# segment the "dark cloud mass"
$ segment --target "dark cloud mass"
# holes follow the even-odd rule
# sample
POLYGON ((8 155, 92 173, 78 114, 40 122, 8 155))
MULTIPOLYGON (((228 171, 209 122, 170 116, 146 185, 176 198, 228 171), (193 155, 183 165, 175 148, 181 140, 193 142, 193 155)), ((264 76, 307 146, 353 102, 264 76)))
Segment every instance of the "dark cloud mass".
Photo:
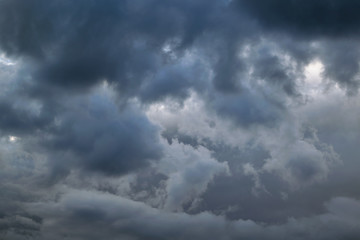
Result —
POLYGON ((8 240, 33 239, 139 239, 291 239, 335 240, 360 239, 360 194, 359 187, 360 100, 358 90, 360 86, 359 16, 360 2, 353 0, 167 0, 77 0, 0 0, 0 239, 8 240))
POLYGON ((336 0, 321 0, 315 1, 307 0, 303 1, 299 0, 290 1, 282 0, 272 0, 264 2, 260 0, 238 0, 239 9, 240 8, 254 16, 256 20, 266 27, 274 28, 281 31, 286 31, 299 34, 320 36, 325 35, 331 35, 331 37, 341 37, 344 35, 357 35, 358 31, 357 27, 359 23, 360 19, 357 13, 360 8, 359 2, 355 0, 346 0, 342 1, 336 0))
POLYGON ((155 160, 161 156, 161 150, 156 133, 156 127, 151 124, 148 120, 134 109, 125 109, 121 111, 111 102, 103 96, 95 96, 88 102, 72 103, 80 106, 71 107, 71 110, 58 119, 59 123, 55 125, 49 136, 42 140, 44 147, 57 153, 67 152, 74 156, 74 159, 63 159, 67 165, 79 159, 80 166, 93 171, 97 171, 112 175, 122 174, 146 165, 150 159, 155 160))

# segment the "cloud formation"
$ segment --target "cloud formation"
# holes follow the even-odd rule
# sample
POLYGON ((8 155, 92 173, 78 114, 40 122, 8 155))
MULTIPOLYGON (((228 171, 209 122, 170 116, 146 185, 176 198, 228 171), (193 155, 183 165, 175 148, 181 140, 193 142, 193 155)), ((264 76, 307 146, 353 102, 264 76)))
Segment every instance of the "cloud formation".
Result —
POLYGON ((359 64, 358 30, 360 3, 351 0, 309 1, 268 0, 179 0, 87 1, 51 0, 2 0, 0 7, 0 193, 0 238, 9 239, 237 239, 359 239, 359 206, 360 192, 355 184, 359 181, 358 164, 360 135, 359 64))

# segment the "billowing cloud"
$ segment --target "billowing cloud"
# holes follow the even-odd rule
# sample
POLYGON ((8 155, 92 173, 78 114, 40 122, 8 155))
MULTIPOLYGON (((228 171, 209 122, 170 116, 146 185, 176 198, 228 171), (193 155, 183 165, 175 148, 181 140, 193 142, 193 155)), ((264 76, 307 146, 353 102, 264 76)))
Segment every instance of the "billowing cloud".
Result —
POLYGON ((56 203, 40 203, 31 205, 32 211, 45 215, 51 220, 43 224, 43 238, 59 239, 66 237, 70 239, 97 239, 102 236, 112 240, 120 237, 124 239, 207 239, 213 237, 220 239, 234 239, 238 238, 255 239, 278 239, 285 236, 294 239, 337 239, 343 236, 351 239, 359 235, 359 217, 360 205, 358 201, 347 198, 336 198, 326 203, 327 212, 317 216, 296 220, 291 218, 286 223, 276 226, 263 226, 252 221, 241 220, 230 222, 222 217, 206 213, 191 216, 183 213, 169 213, 151 208, 141 203, 131 201, 126 199, 104 194, 81 191, 71 191, 56 203), (88 232, 92 228, 97 228, 96 233, 88 232))
POLYGON ((69 102, 70 108, 62 115, 57 118, 53 127, 42 141, 42 145, 47 149, 49 149, 57 155, 62 152, 67 154, 59 159, 67 165, 77 164, 89 170, 101 172, 112 175, 116 175, 126 173, 148 164, 148 160, 160 158, 162 153, 161 147, 158 142, 157 129, 143 116, 137 110, 130 107, 122 110, 111 102, 111 97, 107 96, 105 91, 105 93, 96 94, 88 99, 77 102, 69 102))
POLYGON ((312 1, 258 0, 149 0, 102 1, 36 0, 1 0, 0 8, 0 193, 0 238, 9 239, 251 239, 359 239, 359 206, 360 192, 357 187, 359 163, 360 119, 358 90, 360 86, 358 32, 360 3, 350 0, 312 1))

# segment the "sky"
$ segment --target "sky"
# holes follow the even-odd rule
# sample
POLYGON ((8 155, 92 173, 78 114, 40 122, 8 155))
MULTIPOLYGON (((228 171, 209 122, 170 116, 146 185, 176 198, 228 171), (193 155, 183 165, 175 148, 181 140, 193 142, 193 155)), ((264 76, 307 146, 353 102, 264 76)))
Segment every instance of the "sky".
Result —
POLYGON ((356 0, 50 0, 0 0, 0 239, 9 240, 37 239, 42 240, 118 240, 195 240, 210 239, 279 240, 360 240, 360 46, 360 1, 356 0))

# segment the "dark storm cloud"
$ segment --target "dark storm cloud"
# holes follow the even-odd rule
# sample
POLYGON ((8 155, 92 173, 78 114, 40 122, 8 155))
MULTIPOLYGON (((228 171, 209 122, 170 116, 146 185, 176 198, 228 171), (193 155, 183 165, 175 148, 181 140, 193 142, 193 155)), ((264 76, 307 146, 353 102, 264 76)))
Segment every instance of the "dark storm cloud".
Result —
POLYGON ((161 157, 161 148, 157 134, 157 129, 142 115, 137 110, 130 107, 121 111, 120 109, 104 96, 95 96, 88 102, 73 103, 75 107, 70 109, 62 115, 58 117, 59 124, 55 124, 48 137, 44 139, 42 144, 48 150, 57 153, 67 152, 72 154, 66 159, 58 159, 64 162, 65 166, 74 164, 79 164, 81 168, 106 174, 115 175, 123 174, 143 167, 148 165, 150 160, 155 160, 161 157))
POLYGON ((45 111, 42 111, 39 115, 32 112, 25 108, 17 107, 10 103, 6 100, 3 100, 0 104, 0 110, 1 114, 0 119, 0 132, 10 134, 20 135, 33 132, 48 125, 52 120, 52 116, 45 111))
MULTIPOLYGON (((155 74, 160 68, 165 67, 164 46, 173 42, 172 50, 175 56, 181 57, 187 49, 200 46, 207 52, 205 56, 214 70, 213 84, 217 90, 224 92, 238 92, 241 88, 242 72, 248 71, 245 60, 237 55, 244 42, 256 42, 258 37, 269 33, 268 28, 264 30, 258 29, 254 22, 270 25, 288 34, 294 29, 304 33, 310 32, 309 40, 317 40, 317 35, 310 33, 319 31, 320 37, 334 29, 334 34, 341 35, 342 31, 351 34, 358 21, 355 9, 359 7, 356 1, 290 1, 275 0, 264 3, 257 1, 236 1, 229 3, 225 1, 173 1, 166 3, 154 0, 148 2, 112 1, 101 2, 97 1, 50 1, 33 0, 26 3, 19 1, 2 1, 0 25, 1 38, 0 45, 8 55, 17 57, 28 56, 34 66, 32 74, 40 88, 57 86, 61 88, 84 89, 106 79, 116 85, 123 97, 139 96, 144 101, 155 101, 171 95, 180 100, 188 96, 188 88, 202 89, 206 87, 172 71, 155 74), (240 8, 240 12, 235 12, 236 8, 240 8)), ((274 56, 269 57, 260 55, 259 59, 252 63, 257 69, 257 76, 282 86, 283 90, 290 95, 296 93, 293 77, 289 75, 274 56)), ((341 71, 337 71, 341 66, 337 65, 335 69, 326 47, 325 51, 330 63, 325 65, 331 77, 340 82, 345 82, 344 87, 358 87, 358 81, 353 79, 358 69, 354 52, 349 57, 343 48, 337 56, 346 60, 348 66, 341 71), (344 72, 339 75, 331 72, 344 72)), ((295 49, 291 49, 296 61, 302 57, 295 49)))
POLYGON ((144 73, 151 63, 147 58, 147 53, 138 48, 139 55, 135 54, 137 50, 132 46, 135 33, 128 35, 124 30, 128 27, 133 31, 133 26, 123 26, 127 23, 126 18, 126 1, 108 1, 104 4, 97 1, 80 1, 75 3, 68 1, 29 1, 25 5, 20 1, 3 2, 1 28, 5 33, 1 35, 6 37, 1 43, 7 54, 19 56, 25 55, 35 59, 37 68, 34 72, 35 76, 45 83, 72 88, 82 88, 90 86, 100 80, 105 79, 113 80, 118 77, 121 81, 122 88, 135 83, 129 82, 125 79, 125 68, 136 76, 139 72, 144 73))
MULTIPOLYGON (((188 98, 190 88, 200 92, 212 87, 204 79, 202 73, 208 71, 204 66, 176 66, 177 59, 194 47, 203 49, 203 56, 215 70, 213 82, 216 91, 238 93, 241 88, 241 74, 247 67, 237 55, 240 44, 251 36, 247 20, 241 19, 225 1, 210 1, 193 3, 189 1, 180 2, 174 1, 165 4, 155 0, 147 3, 121 1, 91 2, 47 1, 35 0, 24 5, 19 1, 3 1, 0 29, 4 32, 4 39, 0 40, 0 45, 8 55, 18 57, 27 56, 31 65, 29 72, 34 81, 28 87, 31 95, 43 96, 45 102, 57 88, 65 90, 86 89, 105 79, 116 87, 124 100, 136 95, 144 102, 159 101, 169 96, 179 100, 188 98), (170 44, 170 50, 175 57, 175 63, 166 63, 166 54, 163 48, 170 44)), ((248 122, 255 118, 255 123, 265 121, 268 116, 272 122, 275 117, 273 113, 262 113, 260 109, 255 110, 250 119, 246 119, 243 113, 248 114, 244 107, 235 118, 237 122, 248 122)), ((220 115, 224 112, 233 115, 226 106, 227 103, 218 103, 220 115)), ((257 108, 263 103, 257 103, 255 99, 248 99, 257 108)), ((269 112, 276 112, 270 108, 269 112)))
MULTIPOLYGON (((351 44, 352 41, 358 39, 360 18, 357 13, 360 9, 360 3, 355 0, 333 0, 305 1, 297 0, 293 1, 279 0, 263 1, 239 0, 234 2, 240 12, 252 18, 258 23, 261 28, 261 34, 267 34, 274 35, 276 38, 289 37, 296 43, 289 47, 284 46, 289 50, 291 54, 297 54, 291 50, 298 47, 300 41, 307 41, 307 51, 302 51, 301 55, 294 55, 295 59, 300 62, 312 56, 316 55, 320 56, 325 66, 325 74, 331 79, 337 82, 351 94, 356 93, 359 86, 359 80, 358 76, 359 70, 359 55, 356 44, 351 44), (311 43, 319 41, 319 49, 312 49, 311 43), (316 52, 308 51, 311 49, 316 52)), ((293 91, 290 80, 284 87, 285 92, 293 91)), ((266 74, 266 78, 274 76, 274 72, 266 74)), ((282 76, 278 74, 277 81, 281 81, 282 76)))
MULTIPOLYGON (((104 79, 115 83, 122 94, 130 96, 134 95, 141 84, 146 79, 151 80, 151 74, 164 64, 161 55, 165 43, 176 40, 175 52, 180 53, 194 42, 197 37, 205 31, 216 27, 218 20, 227 19, 219 9, 226 11, 225 4, 220 1, 200 2, 194 3, 190 1, 164 3, 156 0, 147 2, 115 1, 109 0, 105 2, 95 1, 51 1, 32 0, 25 3, 18 1, 3 1, 1 9, 0 30, 1 34, 0 45, 7 54, 18 57, 25 56, 30 57, 35 65, 33 75, 42 85, 47 84, 68 88, 85 88, 104 79)), ((163 84, 154 81, 155 86, 149 88, 159 88, 159 92, 144 93, 144 100, 152 100, 168 95, 183 96, 184 89, 180 88, 178 92, 165 86, 169 83, 162 80, 163 84)), ((173 81, 187 88, 186 79, 178 78, 173 81)), ((171 73, 161 78, 170 79, 174 78, 171 73)))
POLYGON ((10 55, 29 56, 34 67, 30 71, 35 81, 29 88, 35 88, 35 94, 51 92, 57 87, 61 89, 85 89, 105 79, 116 87, 124 100, 135 95, 144 102, 160 101, 168 97, 182 100, 188 97, 190 89, 202 92, 214 88, 215 93, 208 97, 218 99, 210 107, 216 109, 220 115, 229 116, 236 123, 244 126, 265 123, 274 123, 280 118, 282 105, 260 92, 254 94, 240 83, 249 76, 243 74, 255 66, 254 77, 263 79, 271 85, 278 85, 279 89, 290 95, 296 95, 295 79, 279 61, 276 57, 270 54, 254 53, 258 56, 254 59, 244 59, 238 55, 244 43, 256 44, 258 40, 256 29, 251 20, 234 11, 232 3, 228 4, 224 1, 196 2, 185 1, 181 2, 173 1, 165 4, 155 0, 149 2, 105 1, 80 2, 56 1, 48 2, 39 0, 25 5, 18 1, 3 3, 1 27, 6 38, 1 41, 4 51, 10 55), (212 85, 203 80, 206 67, 198 63, 194 67, 178 63, 185 53, 196 48, 202 59, 214 70, 212 85), (169 54, 175 58, 169 63, 166 59, 169 54), (164 49, 167 45, 170 50, 168 55, 164 49), (226 94, 218 96, 218 91, 226 94))
POLYGON ((254 0, 239 0, 235 1, 243 12, 252 15, 262 25, 267 28, 298 34, 305 37, 328 35, 336 38, 337 37, 350 36, 359 33, 358 26, 360 22, 360 18, 358 12, 360 9, 360 3, 355 0, 320 0, 316 1, 306 0, 296 0, 292 1, 282 0, 272 0, 268 1, 254 0))
POLYGON ((45 154, 49 159, 49 163, 52 167, 51 173, 44 175, 49 175, 55 182, 64 177, 74 168, 78 168, 108 175, 121 175, 148 166, 151 160, 156 160, 161 157, 162 151, 159 143, 158 130, 146 117, 136 105, 123 107, 118 105, 109 87, 99 87, 104 90, 95 90, 88 93, 83 93, 78 96, 69 97, 58 94, 54 96, 44 95, 34 96, 34 92, 27 92, 20 83, 12 86, 10 81, 8 85, 4 84, 4 91, 1 97, 0 110, 0 132, 2 138, 18 138, 22 140, 18 147, 26 149, 31 153, 45 154))
POLYGON ((360 2, 348 0, 292 0, 197 0, 124 0, 74 0, 1 0, 0 5, 0 176, 0 238, 11 239, 210 239, 357 239, 359 235, 359 191, 353 186, 358 180, 358 121, 356 104, 337 114, 338 104, 326 108, 321 104, 335 97, 342 107, 349 105, 334 95, 327 96, 318 89, 304 89, 307 83, 312 88, 317 84, 316 79, 305 79, 304 68, 314 61, 320 61, 324 68, 319 77, 340 84, 354 99, 360 85, 359 69, 358 31, 360 2), (332 172, 338 156, 329 144, 334 144, 345 164, 332 172), (321 132, 303 132, 302 124, 315 125, 321 132), (306 106, 313 104, 309 96, 322 103, 309 110, 306 106), (163 110, 172 105, 173 119, 167 118, 170 113, 163 110))

